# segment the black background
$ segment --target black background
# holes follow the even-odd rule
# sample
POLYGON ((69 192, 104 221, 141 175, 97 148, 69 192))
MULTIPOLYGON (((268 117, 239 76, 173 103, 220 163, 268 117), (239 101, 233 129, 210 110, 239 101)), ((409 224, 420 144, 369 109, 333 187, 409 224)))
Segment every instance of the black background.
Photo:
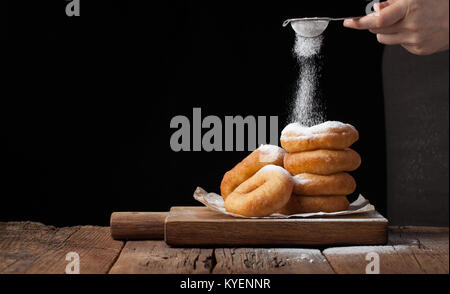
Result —
MULTIPOLYGON (((309 16, 351 16, 364 14, 367 1, 360 0, 350 1, 163 1, 81 1, 81 16, 69 18, 65 14, 66 0, 56 1, 10 1, 6 2, 7 20, 5 44, 7 51, 4 60, 6 77, 2 78, 2 132, 5 139, 1 156, 2 181, 1 190, 0 220, 33 220, 55 225, 107 224, 112 211, 165 211, 174 205, 197 205, 192 195, 196 185, 217 193, 224 173, 246 156, 249 152, 172 152, 168 141, 173 131, 169 127, 170 120, 177 115, 192 116, 192 107, 202 107, 202 116, 249 115, 278 115, 280 131, 287 122, 299 69, 292 52, 294 33, 290 28, 282 28, 281 24, 287 18, 309 16)), ((354 146, 364 159, 361 168, 353 173, 358 183, 357 191, 367 197, 384 214, 386 210, 386 183, 383 102, 381 78, 381 61, 382 47, 371 33, 345 29, 340 22, 334 22, 326 29, 320 62, 322 66, 320 86, 329 119, 351 123, 359 129, 361 139, 354 146)))

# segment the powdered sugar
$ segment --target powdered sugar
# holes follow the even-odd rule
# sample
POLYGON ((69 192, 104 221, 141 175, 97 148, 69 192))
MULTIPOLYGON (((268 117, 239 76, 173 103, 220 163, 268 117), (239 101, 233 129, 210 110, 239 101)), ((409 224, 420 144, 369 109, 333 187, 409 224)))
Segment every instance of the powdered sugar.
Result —
POLYGON ((259 161, 264 163, 267 162, 273 162, 275 161, 285 154, 285 151, 281 148, 277 146, 273 145, 262 145, 258 148, 259 152, 259 161))
POLYGON ((296 37, 296 41, 294 49, 294 51, 298 58, 303 57, 310 57, 319 53, 322 44, 323 38, 322 36, 314 37, 304 37, 297 34, 296 37))
POLYGON ((322 134, 328 132, 344 132, 353 127, 349 124, 344 123, 336 121, 329 121, 312 126, 306 126, 299 123, 292 123, 286 126, 282 131, 281 135, 293 135, 304 136, 322 134))
POLYGON ((291 174, 285 169, 282 167, 274 165, 266 165, 257 172, 257 174, 262 173, 274 171, 279 172, 281 172, 287 175, 291 178, 291 174))
POLYGON ((291 115, 290 122, 299 122, 305 125, 310 126, 322 122, 324 119, 321 102, 317 98, 317 93, 318 75, 319 67, 315 57, 320 51, 323 39, 323 36, 311 37, 303 37, 297 34, 294 48, 294 52, 300 65, 300 74, 297 87, 296 96, 291 115))
POLYGON ((299 174, 293 177, 293 178, 296 184, 301 185, 302 185, 312 182, 312 180, 308 178, 304 177, 306 176, 302 174, 299 174))

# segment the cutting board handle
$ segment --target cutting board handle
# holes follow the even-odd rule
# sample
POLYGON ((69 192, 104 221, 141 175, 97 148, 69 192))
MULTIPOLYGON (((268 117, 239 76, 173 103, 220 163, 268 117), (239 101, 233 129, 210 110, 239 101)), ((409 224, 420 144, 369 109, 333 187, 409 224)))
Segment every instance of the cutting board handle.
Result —
POLYGON ((167 212, 115 212, 111 214, 110 223, 110 227, 112 238, 118 240, 164 240, 164 227, 166 218, 169 213, 167 212))

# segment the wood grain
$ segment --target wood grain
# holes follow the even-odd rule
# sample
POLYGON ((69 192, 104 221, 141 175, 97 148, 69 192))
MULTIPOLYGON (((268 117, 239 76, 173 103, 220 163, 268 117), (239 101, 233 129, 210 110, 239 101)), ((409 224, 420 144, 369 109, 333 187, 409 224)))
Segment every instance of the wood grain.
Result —
POLYGON ((206 274, 210 273, 214 265, 213 249, 187 248, 171 248, 163 241, 128 241, 122 251, 117 261, 109 272, 112 274, 200 274, 206 274))
POLYGON ((215 253, 216 265, 213 271, 214 274, 333 274, 334 272, 328 263, 326 259, 319 250, 313 249, 281 248, 274 248, 270 249, 264 248, 216 248, 215 253))
POLYGON ((80 255, 81 273, 194 273, 235 274, 280 273, 365 273, 365 267, 370 262, 365 259, 368 252, 377 252, 380 257, 380 270, 382 274, 429 273, 449 274, 449 228, 421 227, 389 227, 389 243, 384 246, 357 246, 328 248, 321 252, 317 249, 283 248, 171 248, 162 241, 128 241, 123 248, 123 242, 113 240, 107 227, 82 226, 59 228, 31 222, 11 222, 9 223, 0 223, 0 273, 63 273, 68 262, 64 256, 69 252, 76 252, 80 255))
POLYGON ((164 228, 165 220, 168 215, 168 212, 116 212, 111 215, 110 224, 111 234, 114 239, 119 240, 164 240, 164 228))
POLYGON ((123 246, 123 242, 114 240, 111 237, 109 228, 105 227, 83 226, 66 240, 59 246, 48 251, 33 262, 34 263, 23 272, 28 273, 65 273, 65 269, 68 262, 65 258, 68 252, 74 252, 78 253, 80 260, 80 273, 84 274, 107 273, 120 253, 123 246))
POLYGON ((251 219, 237 218, 221 214, 204 207, 172 207, 166 222, 165 241, 171 246, 214 246, 218 247, 257 246, 271 246, 280 245, 284 246, 301 245, 352 244, 385 244, 387 240, 387 220, 376 212, 365 214, 329 218, 287 219, 251 219))
POLYGON ((81 227, 60 228, 60 229, 50 226, 46 226, 40 223, 26 222, 10 222, 8 223, 0 223, 0 273, 24 273, 39 257, 47 252, 59 247, 73 234, 81 227))
POLYGON ((425 273, 449 273, 449 232, 448 227, 443 228, 433 227, 396 227, 391 228, 392 236, 392 241, 390 241, 394 247, 398 244, 411 244, 410 249, 412 254, 421 270, 425 273))
POLYGON ((449 274, 448 255, 448 229, 428 230, 421 228, 413 228, 391 227, 389 235, 389 245, 383 246, 366 246, 333 248, 329 248, 323 251, 323 253, 336 273, 351 274, 362 274, 366 272, 366 267, 369 262, 366 258, 366 255, 371 252, 376 252, 380 258, 380 274, 413 274, 436 273, 449 274))
POLYGON ((0 273, 65 273, 65 268, 68 262, 65 258, 66 254, 70 252, 77 252, 80 257, 80 273, 106 273, 112 265, 120 252, 124 242, 112 240, 108 227, 76 226, 78 227, 56 228, 38 223, 24 222, 15 222, 11 223, 0 223, 0 273))

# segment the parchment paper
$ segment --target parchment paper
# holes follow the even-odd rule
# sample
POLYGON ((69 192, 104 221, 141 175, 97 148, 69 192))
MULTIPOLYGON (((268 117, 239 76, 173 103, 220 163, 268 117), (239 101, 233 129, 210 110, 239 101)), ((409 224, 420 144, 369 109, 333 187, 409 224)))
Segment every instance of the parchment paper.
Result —
POLYGON ((209 193, 200 187, 197 187, 194 193, 193 197, 198 201, 202 203, 209 208, 224 214, 229 215, 236 217, 247 218, 298 218, 319 217, 317 216, 325 217, 330 216, 349 215, 363 213, 373 211, 375 210, 375 207, 369 203, 370 202, 361 195, 359 195, 358 199, 351 203, 348 209, 349 210, 330 213, 321 212, 313 213, 304 213, 300 214, 286 215, 275 213, 269 216, 265 217, 248 217, 241 215, 236 214, 225 211, 223 197, 215 193, 209 193))

